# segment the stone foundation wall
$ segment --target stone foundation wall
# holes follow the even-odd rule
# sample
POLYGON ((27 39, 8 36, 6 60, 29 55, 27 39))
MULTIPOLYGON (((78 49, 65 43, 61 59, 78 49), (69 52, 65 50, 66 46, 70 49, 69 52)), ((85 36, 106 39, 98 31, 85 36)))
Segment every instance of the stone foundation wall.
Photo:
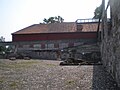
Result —
POLYGON ((102 37, 101 50, 102 60, 105 67, 107 71, 111 73, 111 74, 115 79, 118 84, 119 88, 120 86, 120 0, 111 0, 110 3, 112 15, 111 14, 112 19, 111 17, 112 20, 111 25, 112 23, 111 31, 108 26, 108 25, 105 20, 105 16, 103 22, 103 28, 104 26, 101 36, 102 37))
POLYGON ((57 51, 42 51, 40 52, 31 52, 32 58, 39 59, 43 59, 41 60, 45 59, 46 61, 46 59, 51 60, 64 60, 69 57, 69 54, 67 52, 63 53, 60 53, 59 56, 57 51))
MULTIPOLYGON (((44 41, 28 42, 14 42, 14 43, 17 47, 17 52, 25 52, 29 53, 29 54, 32 58, 43 59, 56 59, 54 60, 58 59, 58 57, 57 52, 63 50, 63 48, 65 48, 69 47, 70 42, 72 45, 71 47, 81 45, 84 43, 95 43, 96 41, 96 39, 68 39, 66 40, 54 40, 44 41), (45 46, 45 48, 42 48, 38 46, 39 47, 29 47, 27 46, 41 45, 39 44, 44 44, 45 46), (56 47, 58 48, 54 47, 54 44, 56 44, 56 43, 60 46, 56 47), (51 45, 51 47, 48 46, 51 45), (26 47, 23 47, 24 46, 26 47)), ((62 52, 60 56, 60 58, 64 59, 68 57, 68 55, 69 57, 68 52, 62 52)), ((76 55, 77 57, 79 56, 77 55, 76 55)))

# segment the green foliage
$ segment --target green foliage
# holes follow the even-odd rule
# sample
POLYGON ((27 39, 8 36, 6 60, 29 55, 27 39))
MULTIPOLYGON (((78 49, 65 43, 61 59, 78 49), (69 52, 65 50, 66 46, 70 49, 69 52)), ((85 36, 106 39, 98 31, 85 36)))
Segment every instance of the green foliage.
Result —
POLYGON ((43 23, 49 24, 50 23, 61 23, 65 20, 60 16, 57 16, 53 17, 49 17, 48 19, 44 18, 43 23))
POLYGON ((4 54, 10 52, 12 49, 12 47, 8 46, 0 46, 0 54, 4 54))
POLYGON ((0 52, 6 51, 6 48, 4 46, 0 46, 0 52))
POLYGON ((5 39, 2 35, 0 38, 0 42, 5 42, 5 39))
POLYGON ((102 9, 102 5, 101 5, 95 9, 94 16, 93 18, 95 19, 99 19, 101 15, 102 9))

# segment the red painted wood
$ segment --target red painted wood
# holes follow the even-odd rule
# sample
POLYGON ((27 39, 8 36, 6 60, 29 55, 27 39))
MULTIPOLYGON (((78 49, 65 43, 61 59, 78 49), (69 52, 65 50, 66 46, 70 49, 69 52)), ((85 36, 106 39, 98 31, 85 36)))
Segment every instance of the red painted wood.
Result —
POLYGON ((93 37, 93 39, 97 37, 97 33, 95 32, 83 32, 85 33, 81 32, 76 32, 78 33, 55 33, 41 34, 28 34, 24 35, 26 34, 22 35, 19 35, 15 34, 17 35, 13 34, 12 37, 14 42, 19 41, 31 41, 46 40, 56 40, 71 39, 92 39, 93 37))

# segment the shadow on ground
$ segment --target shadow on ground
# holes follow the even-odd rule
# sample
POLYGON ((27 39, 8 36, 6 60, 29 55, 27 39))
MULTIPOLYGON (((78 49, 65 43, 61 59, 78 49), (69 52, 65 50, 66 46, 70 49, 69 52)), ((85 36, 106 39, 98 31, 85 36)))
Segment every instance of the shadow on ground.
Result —
POLYGON ((116 83, 112 77, 109 73, 105 71, 105 68, 101 65, 94 65, 93 68, 93 81, 92 90, 120 90, 120 88, 118 88, 116 83))

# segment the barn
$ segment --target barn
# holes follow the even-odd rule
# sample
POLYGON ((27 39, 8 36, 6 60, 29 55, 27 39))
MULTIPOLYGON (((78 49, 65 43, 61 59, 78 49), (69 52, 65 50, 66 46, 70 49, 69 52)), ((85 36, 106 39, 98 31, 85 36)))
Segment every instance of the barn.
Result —
POLYGON ((44 23, 36 24, 32 25, 25 28, 17 31, 13 33, 12 34, 12 41, 16 47, 18 52, 24 51, 31 52, 33 58, 40 58, 44 59, 48 58, 51 59, 55 59, 57 56, 55 51, 61 50, 67 47, 71 47, 80 45, 84 43, 92 43, 96 42, 97 36, 97 34, 98 20, 88 19, 83 19, 76 22, 67 22, 59 23, 43 24, 44 23), (51 52, 52 51, 54 52, 51 52))

